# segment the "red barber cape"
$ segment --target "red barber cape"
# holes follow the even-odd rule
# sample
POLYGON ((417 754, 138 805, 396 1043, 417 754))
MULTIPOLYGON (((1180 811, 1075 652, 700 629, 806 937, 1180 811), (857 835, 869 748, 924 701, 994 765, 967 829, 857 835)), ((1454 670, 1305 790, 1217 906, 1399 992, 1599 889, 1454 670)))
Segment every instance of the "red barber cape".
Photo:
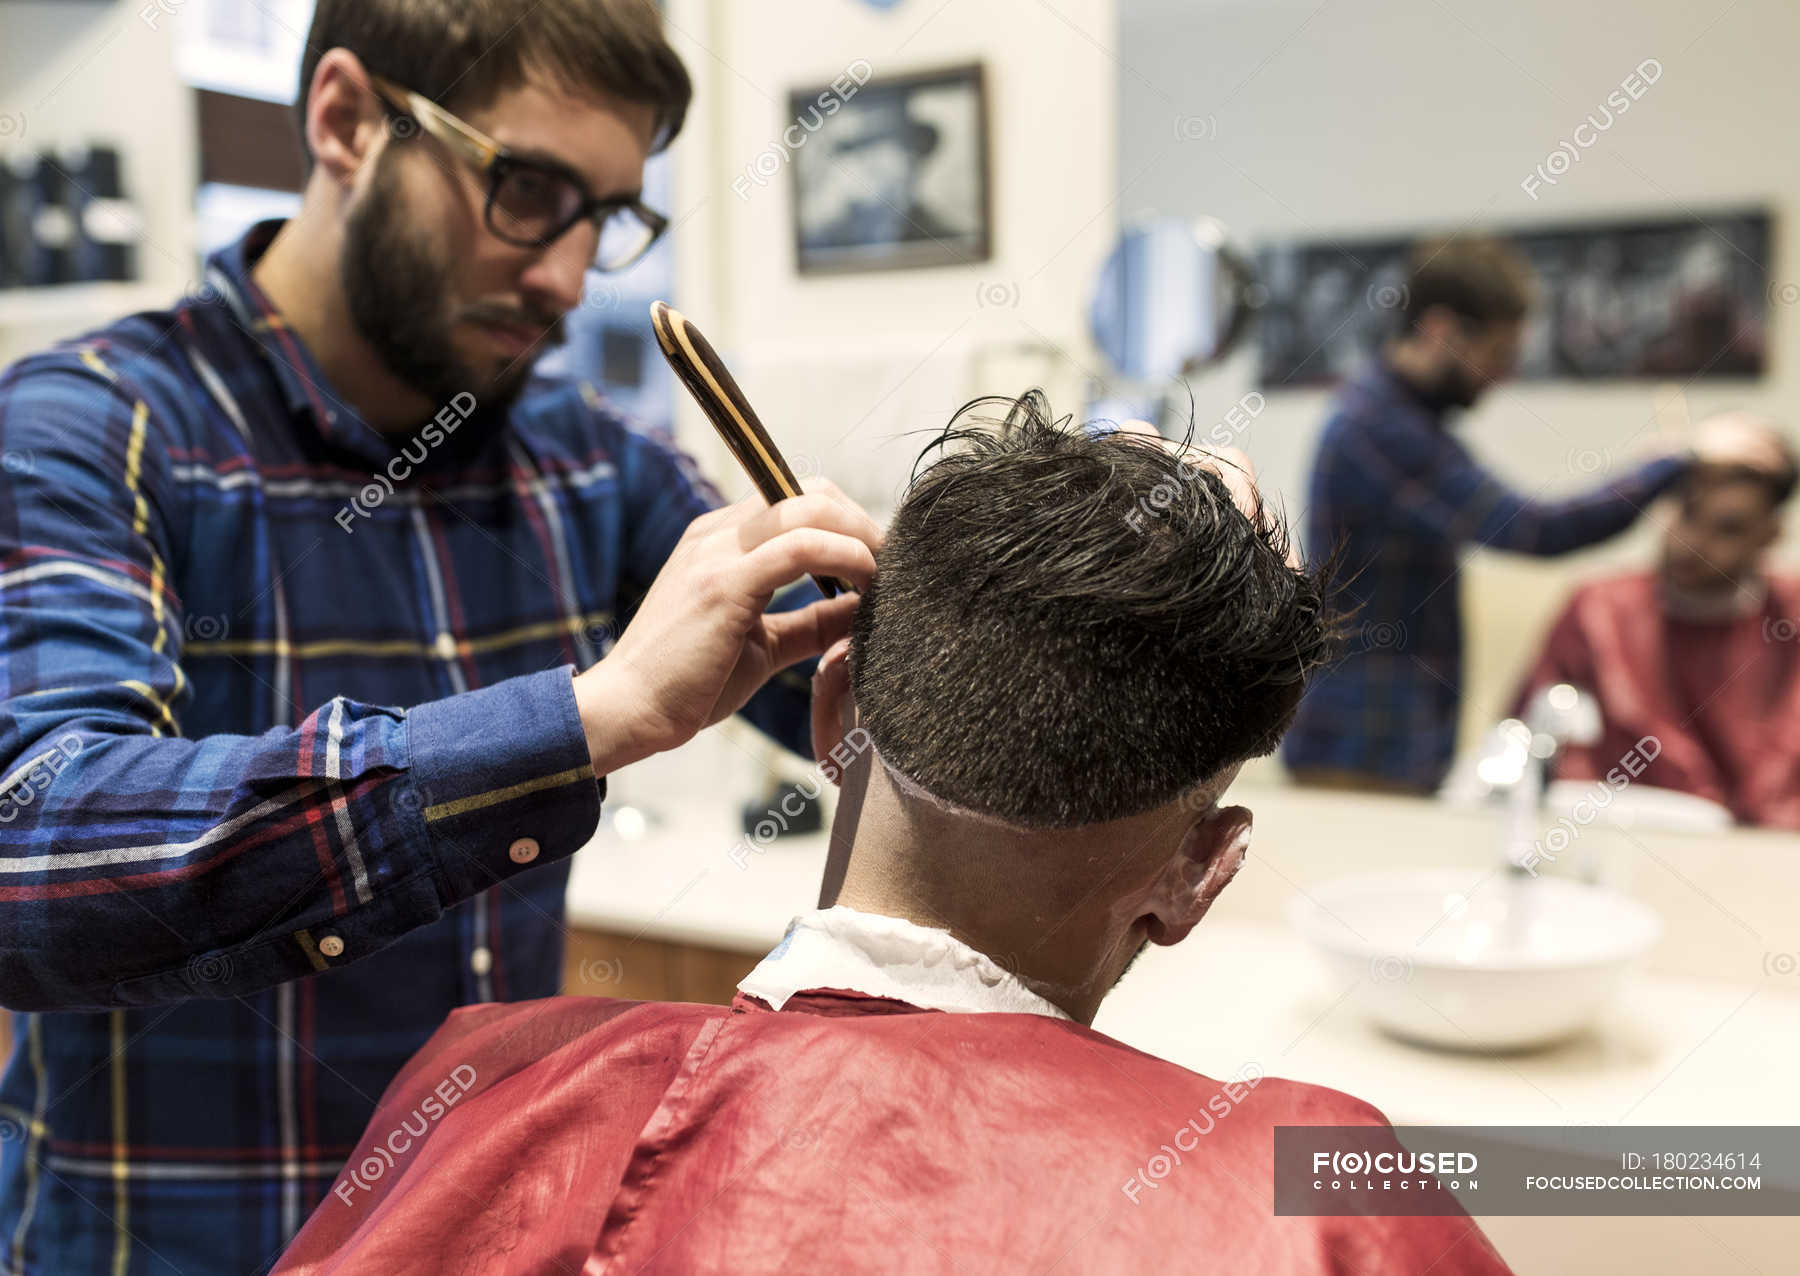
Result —
POLYGON ((1272 1127, 1276 1125, 1381 1123, 1374 1108, 1336 1092, 1276 1079, 1220 1084, 1069 1022, 1028 1014, 949 1014, 852 993, 803 992, 778 1012, 743 994, 729 1007, 572 997, 458 1009, 389 1087, 353 1158, 276 1269, 282 1273, 425 1274, 620 1273, 1131 1272, 1489 1274, 1507 1271, 1466 1216, 1417 1218, 1274 1218, 1272 1211, 1272 1127), (1189 1148, 1174 1165, 1163 1145, 1189 1148))
POLYGON ((1552 628, 1537 664, 1526 679, 1513 709, 1517 714, 1532 690, 1566 680, 1597 695, 1604 720, 1604 734, 1594 746, 1569 748, 1557 770, 1561 778, 1610 781, 1614 788, 1635 782, 1695 794, 1727 806, 1741 823, 1800 830, 1800 579, 1772 578, 1760 612, 1725 622, 1686 621, 1666 615, 1656 574, 1643 573, 1595 582, 1578 589, 1552 628))

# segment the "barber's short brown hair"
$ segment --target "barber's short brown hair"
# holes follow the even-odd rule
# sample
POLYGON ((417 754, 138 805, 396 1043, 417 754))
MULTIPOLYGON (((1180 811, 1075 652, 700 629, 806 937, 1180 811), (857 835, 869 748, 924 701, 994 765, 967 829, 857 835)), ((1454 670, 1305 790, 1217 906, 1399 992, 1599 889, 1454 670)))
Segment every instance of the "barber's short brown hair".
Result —
POLYGON ((318 0, 303 56, 296 107, 303 144, 311 82, 322 54, 336 47, 350 50, 371 70, 457 112, 488 106, 501 92, 524 83, 529 72, 547 73, 572 90, 600 89, 657 111, 653 150, 663 150, 680 130, 691 101, 692 84, 683 62, 665 38, 655 0, 318 0))
POLYGON ((1483 236, 1454 236, 1423 241, 1414 247, 1411 257, 1404 318, 1407 331, 1413 330, 1427 311, 1441 305, 1468 322, 1481 325, 1523 319, 1535 297, 1534 274, 1521 251, 1501 240, 1483 236))

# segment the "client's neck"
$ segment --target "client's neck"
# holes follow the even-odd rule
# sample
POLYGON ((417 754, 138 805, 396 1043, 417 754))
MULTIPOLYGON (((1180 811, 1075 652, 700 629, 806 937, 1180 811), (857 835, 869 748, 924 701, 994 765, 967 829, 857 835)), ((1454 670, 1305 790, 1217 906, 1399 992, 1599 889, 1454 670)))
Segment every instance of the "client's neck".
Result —
MULTIPOLYGON (((1090 1023, 1112 981, 1101 973, 1117 966, 1115 949, 1127 941, 1131 918, 1108 917, 1104 890, 1051 869, 1067 849, 1046 844, 1072 835, 973 821, 940 811, 898 793, 880 763, 870 766, 865 791, 855 803, 841 803, 833 831, 835 872, 829 871, 821 901, 943 929, 1016 975, 1032 990, 1082 1023, 1090 1023)), ((1089 854, 1096 865, 1111 859, 1097 843, 1089 854)))

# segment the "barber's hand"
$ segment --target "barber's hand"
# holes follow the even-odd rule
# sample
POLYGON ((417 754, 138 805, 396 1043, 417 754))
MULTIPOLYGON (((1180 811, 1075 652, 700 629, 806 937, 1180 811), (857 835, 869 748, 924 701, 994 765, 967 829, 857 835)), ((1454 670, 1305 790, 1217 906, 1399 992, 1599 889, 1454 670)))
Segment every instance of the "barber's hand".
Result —
MULTIPOLYGON (((1237 507, 1249 518, 1255 520, 1259 516, 1260 496, 1253 464, 1247 453, 1235 447, 1216 447, 1190 442, 1184 447, 1180 441, 1166 438, 1149 422, 1135 419, 1122 422, 1115 432, 1147 437, 1156 441, 1176 455, 1184 458, 1190 467, 1210 470, 1222 480, 1237 507)), ((1301 568, 1297 546, 1289 544, 1288 565, 1296 570, 1301 568)))
POLYGON ((1746 468, 1772 474, 1784 474, 1789 464, 1772 423, 1746 412, 1729 412, 1706 419, 1694 429, 1693 452, 1702 464, 1727 468, 1746 468))
POLYGON ((867 513, 826 479, 805 481, 806 494, 770 505, 758 494, 695 519, 681 538, 618 642, 603 660, 575 677, 576 696, 596 771, 601 774, 679 745, 741 708, 774 672, 823 652, 847 632, 860 596, 846 593, 794 611, 764 614, 774 592, 807 574, 836 576, 864 589, 872 576, 883 533, 867 513))

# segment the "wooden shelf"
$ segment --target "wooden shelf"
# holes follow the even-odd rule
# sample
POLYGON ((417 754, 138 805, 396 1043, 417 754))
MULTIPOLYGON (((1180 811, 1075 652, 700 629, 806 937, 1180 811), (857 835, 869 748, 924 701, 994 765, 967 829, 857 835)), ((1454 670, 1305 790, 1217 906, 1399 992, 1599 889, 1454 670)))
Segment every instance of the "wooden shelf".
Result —
POLYGON ((636 1000, 729 1004, 735 995, 737 983, 757 965, 761 957, 702 945, 669 942, 618 933, 571 927, 566 940, 563 993, 567 995, 594 995, 636 1000))

